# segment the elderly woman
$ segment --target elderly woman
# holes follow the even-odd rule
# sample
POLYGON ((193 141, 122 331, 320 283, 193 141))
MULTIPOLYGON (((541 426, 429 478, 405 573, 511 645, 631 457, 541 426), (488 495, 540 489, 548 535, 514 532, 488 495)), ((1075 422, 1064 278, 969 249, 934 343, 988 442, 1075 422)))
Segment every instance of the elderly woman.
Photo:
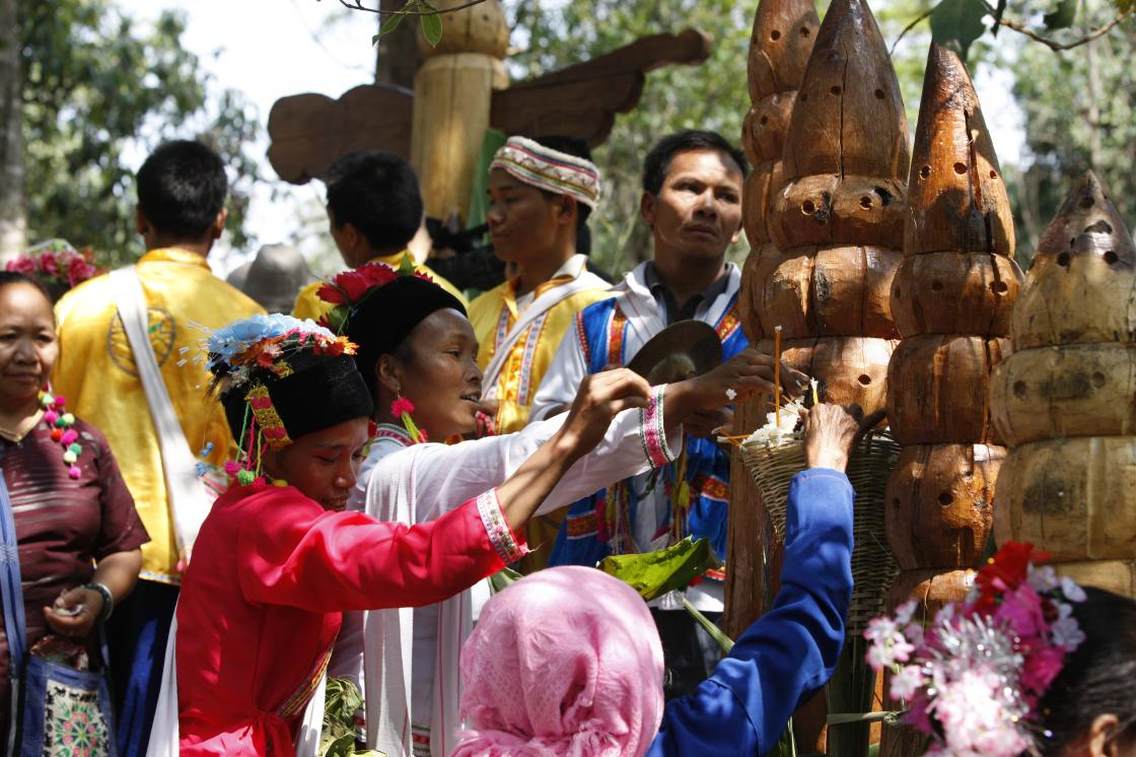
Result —
MULTIPOLYGON (((515 433, 449 445, 424 442, 424 429, 433 440, 453 437, 474 430, 482 377, 476 362, 478 344, 461 304, 435 284, 416 276, 401 276, 385 266, 375 264, 338 276, 323 294, 340 301, 332 316, 360 346, 355 359, 375 400, 378 435, 368 455, 356 501, 365 500, 367 511, 378 518, 420 523, 443 516, 457 502, 505 480, 529 454, 564 425, 564 415, 537 423, 515 433)), ((447 755, 454 746, 459 692, 456 662, 462 642, 470 632, 478 599, 472 592, 463 592, 439 604, 413 611, 370 612, 363 634, 354 619, 346 622, 331 671, 365 682, 368 743, 381 751, 447 755), (366 647, 366 661, 360 674, 360 647, 366 647)), ((751 351, 703 376, 654 389, 645 413, 625 413, 615 419, 599 446, 573 466, 539 506, 538 514, 556 509, 626 476, 656 468, 672 460, 681 447, 681 422, 695 412, 722 407, 733 390, 738 396, 771 388, 771 357, 751 351)), ((616 380, 624 371, 596 374, 598 382, 616 380)))
POLYGON ((644 601, 630 588, 594 569, 575 566, 553 568, 522 579, 489 601, 461 654, 462 716, 468 726, 453 757, 521 757, 764 754, 773 746, 800 701, 828 681, 840 653, 851 590, 852 488, 843 472, 857 425, 842 409, 823 404, 811 410, 806 427, 806 458, 810 469, 795 476, 790 488, 782 585, 771 610, 752 625, 694 694, 663 703, 663 665, 660 639, 644 601))
MULTIPOLYGON (((51 397, 46 385, 59 350, 51 301, 39 283, 18 273, 0 271, 0 516, 4 521, 5 546, 19 549, 18 575, 26 633, 18 646, 10 643, 14 629, 8 627, 0 645, 0 669, 6 679, 38 641, 51 634, 90 640, 96 627, 133 588, 142 562, 140 548, 148 539, 107 442, 97 429, 66 412, 63 397, 51 397)), ((10 686, 0 686, 0 735, 7 744, 10 708, 10 686)))

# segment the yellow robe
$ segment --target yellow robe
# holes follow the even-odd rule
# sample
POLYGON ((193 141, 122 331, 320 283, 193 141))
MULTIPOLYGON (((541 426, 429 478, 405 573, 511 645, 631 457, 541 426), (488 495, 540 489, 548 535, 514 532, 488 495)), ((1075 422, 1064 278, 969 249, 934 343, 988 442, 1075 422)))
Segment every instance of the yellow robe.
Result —
MULTIPOLYGON (((317 292, 325 282, 319 281, 310 284, 301 289, 294 304, 292 316, 303 319, 310 319, 316 321, 334 307, 319 298, 317 292)), ((469 304, 463 293, 424 264, 417 264, 416 271, 427 275, 436 283, 448 292, 454 295, 468 309, 469 304)), ((375 262, 384 263, 396 269, 400 267, 405 256, 410 253, 404 251, 387 256, 379 256, 368 262, 375 262)))
MULTIPOLYGON (((495 420, 497 433, 503 434, 521 430, 527 423, 533 398, 566 333, 573 327, 576 314, 588 305, 610 296, 609 285, 596 277, 596 286, 576 292, 548 308, 547 315, 534 320, 514 343, 496 385, 497 414, 495 420)), ((479 343, 478 363, 484 370, 495 357, 499 344, 519 318, 516 296, 516 281, 507 281, 475 298, 469 309, 469 316, 479 343)), ((528 529, 528 541, 534 551, 522 561, 522 570, 527 573, 545 567, 566 508, 531 520, 528 529)), ((534 303, 542 294, 585 275, 591 277, 583 265, 586 261, 577 259, 574 266, 568 264, 551 279, 534 289, 534 303)), ((483 387, 483 396, 489 394, 490 386, 483 387)))
MULTIPOLYGON (((170 583, 178 583, 178 555, 167 498, 158 439, 128 341, 116 309, 108 276, 99 276, 69 291, 55 306, 61 345, 53 376, 53 390, 65 398, 68 409, 99 428, 106 435, 151 541, 143 547, 142 578, 170 583)), ((209 377, 201 362, 193 362, 209 329, 215 329, 236 320, 265 312, 258 304, 211 273, 204 256, 178 249, 156 249, 145 254, 136 265, 148 305, 151 343, 175 411, 192 451, 196 452, 212 441, 214 448, 207 461, 220 466, 230 454, 232 439, 220 403, 206 397, 209 377)))

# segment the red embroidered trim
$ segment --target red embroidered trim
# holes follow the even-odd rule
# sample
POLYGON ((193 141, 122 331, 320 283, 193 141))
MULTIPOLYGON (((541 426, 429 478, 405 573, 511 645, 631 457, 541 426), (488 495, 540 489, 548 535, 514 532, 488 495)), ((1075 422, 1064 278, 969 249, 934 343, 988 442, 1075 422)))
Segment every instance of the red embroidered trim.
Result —
POLYGON ((508 564, 514 563, 530 551, 515 540, 513 534, 506 521, 497 498, 496 489, 492 489, 478 496, 477 501, 478 511, 490 542, 503 563, 508 564))
POLYGON ((617 304, 613 309, 612 317, 609 326, 607 360, 607 366, 619 366, 623 364, 622 356, 626 318, 617 304))

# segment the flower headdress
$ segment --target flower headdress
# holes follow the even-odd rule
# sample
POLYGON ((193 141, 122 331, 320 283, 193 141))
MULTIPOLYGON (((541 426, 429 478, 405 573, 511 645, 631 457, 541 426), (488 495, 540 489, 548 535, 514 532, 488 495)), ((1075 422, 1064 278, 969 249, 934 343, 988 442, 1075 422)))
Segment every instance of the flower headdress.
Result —
POLYGON ((874 670, 889 669, 892 674, 889 695, 910 705, 904 720, 935 739, 930 755, 987 755, 1011 757, 1024 753, 1038 755, 1036 739, 1042 730, 1037 705, 1064 666, 1065 658, 1085 640, 1069 604, 1084 601, 1086 593, 1068 577, 1058 577, 1053 567, 1032 564, 1047 558, 1030 545, 1010 542, 1004 545, 977 576, 966 601, 945 605, 926 631, 912 619, 917 603, 913 600, 899 607, 894 617, 873 618, 864 635, 871 645, 866 658, 874 670))
POLYGON ((253 316, 214 331, 205 341, 206 366, 214 376, 211 390, 223 396, 228 413, 234 397, 242 401, 239 411, 244 419, 229 418, 240 452, 237 460, 226 463, 225 472, 242 484, 250 483, 259 473, 261 452, 264 445, 278 450, 293 442, 273 401, 269 386, 305 369, 299 362, 309 362, 314 358, 354 355, 356 345, 309 320, 300 320, 286 315, 274 314, 253 316))
POLYGON ((93 261, 93 253, 89 247, 79 251, 64 239, 51 239, 31 247, 27 252, 7 262, 6 270, 20 273, 35 279, 49 289, 56 298, 77 285, 97 275, 99 271, 93 261))
POLYGON ((338 274, 317 290, 317 297, 335 306, 320 319, 320 324, 338 333, 343 333, 352 311, 377 290, 403 276, 412 276, 430 283, 435 283, 428 275, 417 271, 409 255, 405 255, 398 270, 384 263, 376 262, 368 263, 358 268, 344 271, 338 274))

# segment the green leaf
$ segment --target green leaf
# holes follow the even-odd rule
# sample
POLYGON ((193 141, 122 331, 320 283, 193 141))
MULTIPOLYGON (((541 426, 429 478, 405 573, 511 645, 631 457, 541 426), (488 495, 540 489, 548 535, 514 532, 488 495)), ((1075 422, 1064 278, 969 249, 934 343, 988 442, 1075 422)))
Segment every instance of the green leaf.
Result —
POLYGON ((719 563, 706 539, 694 540, 689 537, 663 550, 645 553, 611 556, 600 562, 599 569, 627 583, 646 600, 650 601, 672 590, 684 588, 696 577, 702 575, 709 568, 717 567, 719 563))
POLYGON ((436 46, 442 37, 442 21, 440 15, 435 12, 420 17, 420 25, 422 33, 431 46, 436 46))
POLYGON ((373 37, 372 44, 376 44, 382 36, 392 33, 399 25, 406 16, 404 7, 400 11, 385 17, 380 26, 379 33, 373 37))
POLYGON ((523 577, 520 573, 510 568, 506 567, 489 577, 489 581, 491 589, 494 594, 500 592, 523 577))
POLYGON ((731 638, 727 635, 715 624, 707 618, 685 597, 683 597, 683 607, 703 628, 707 633, 719 646, 724 654, 729 654, 735 643, 731 638))
POLYGON ((981 19, 987 11, 982 0, 942 0, 934 10, 930 18, 930 23, 933 41, 939 44, 956 50, 965 62, 970 45, 987 30, 981 19))
POLYGON ((1067 28, 1073 25, 1076 14, 1077 0, 1059 0, 1058 4, 1052 12, 1048 13, 1043 16, 1043 22, 1048 30, 1055 30, 1067 28))

